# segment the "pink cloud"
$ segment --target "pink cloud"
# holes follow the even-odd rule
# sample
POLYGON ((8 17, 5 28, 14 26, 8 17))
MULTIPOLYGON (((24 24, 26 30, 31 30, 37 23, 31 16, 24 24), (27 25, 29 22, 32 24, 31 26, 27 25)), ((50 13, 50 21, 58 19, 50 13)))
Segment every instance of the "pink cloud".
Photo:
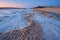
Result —
POLYGON ((20 4, 8 2, 3 1, 5 2, 0 2, 0 7, 18 7, 22 8, 26 7, 26 4, 20 4))

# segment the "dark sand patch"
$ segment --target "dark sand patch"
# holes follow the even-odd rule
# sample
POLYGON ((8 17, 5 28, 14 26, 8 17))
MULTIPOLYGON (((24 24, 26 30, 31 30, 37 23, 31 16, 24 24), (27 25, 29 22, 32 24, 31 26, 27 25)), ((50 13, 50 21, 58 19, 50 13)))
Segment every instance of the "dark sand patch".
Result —
POLYGON ((9 18, 11 16, 5 16, 2 18, 9 18))
POLYGON ((2 40, 2 33, 0 33, 0 40, 2 40))
POLYGON ((0 20, 1 23, 3 20, 0 20))

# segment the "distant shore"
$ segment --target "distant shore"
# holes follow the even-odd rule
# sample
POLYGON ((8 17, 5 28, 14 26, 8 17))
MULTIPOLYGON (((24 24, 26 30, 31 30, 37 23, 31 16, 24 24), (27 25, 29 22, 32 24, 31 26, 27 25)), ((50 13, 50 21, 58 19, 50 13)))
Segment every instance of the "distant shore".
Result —
POLYGON ((55 7, 47 8, 49 7, 45 8, 34 8, 34 10, 43 11, 44 12, 45 11, 55 13, 60 14, 60 7, 55 7))

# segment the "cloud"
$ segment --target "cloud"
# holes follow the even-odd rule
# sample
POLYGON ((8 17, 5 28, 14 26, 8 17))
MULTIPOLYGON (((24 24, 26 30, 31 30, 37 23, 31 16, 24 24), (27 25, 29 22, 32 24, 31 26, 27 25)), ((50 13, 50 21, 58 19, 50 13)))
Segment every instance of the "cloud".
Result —
POLYGON ((1 1, 0 3, 0 7, 18 7, 22 8, 26 7, 26 4, 20 4, 8 2, 7 1, 5 2, 6 1, 1 1))

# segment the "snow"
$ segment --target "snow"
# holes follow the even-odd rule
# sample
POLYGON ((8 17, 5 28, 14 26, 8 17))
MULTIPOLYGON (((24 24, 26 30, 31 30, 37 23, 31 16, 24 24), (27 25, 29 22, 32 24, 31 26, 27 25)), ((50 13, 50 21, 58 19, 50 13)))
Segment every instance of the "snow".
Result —
POLYGON ((32 19, 38 22, 40 23, 38 24, 40 24, 42 29, 44 33, 44 36, 46 40, 60 40, 60 21, 58 20, 54 20, 53 18, 49 18, 46 16, 38 13, 32 16, 34 17, 32 19))
MULTIPOLYGON (((0 20, 3 20, 1 21, 0 22, 0 32, 6 32, 12 30, 14 30, 17 26, 19 29, 24 28, 28 26, 28 23, 24 17, 24 16, 29 15, 31 14, 32 16, 30 18, 35 21, 39 22, 39 23, 41 26, 43 33, 44 31, 44 36, 46 40, 60 40, 60 20, 56 20, 52 18, 50 18, 44 15, 37 12, 32 9, 18 9, 14 10, 10 9, 11 10, 6 9, 6 10, 3 11, 2 9, 0 12, 0 20), (5 16, 10 16, 5 18, 4 19, 5 16)), ((49 15, 48 12, 47 14, 49 15)), ((57 15, 52 15, 55 16, 57 15)))

